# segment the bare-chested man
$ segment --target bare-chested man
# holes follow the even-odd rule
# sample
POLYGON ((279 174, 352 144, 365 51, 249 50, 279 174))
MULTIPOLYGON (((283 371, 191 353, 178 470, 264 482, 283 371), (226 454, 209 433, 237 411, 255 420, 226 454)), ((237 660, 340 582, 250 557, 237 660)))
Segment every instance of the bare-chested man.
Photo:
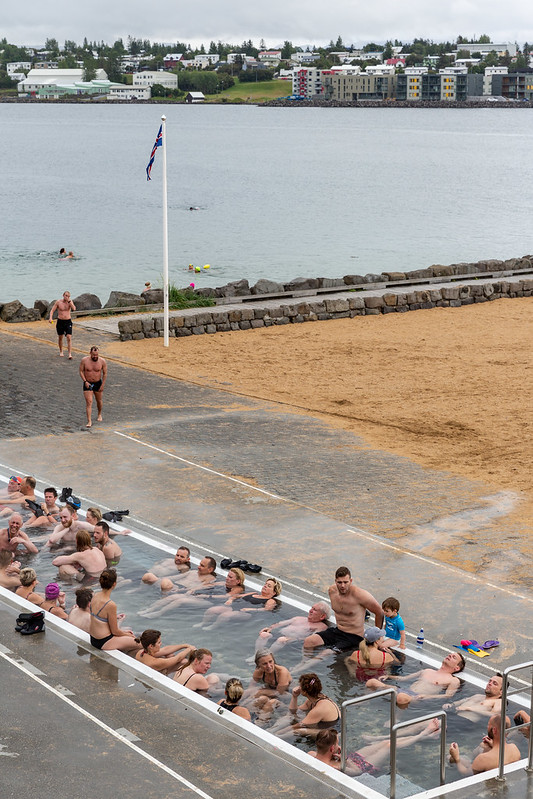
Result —
MULTIPOLYGON (((474 753, 474 757, 472 762, 460 755, 460 751, 457 742, 452 742, 449 749, 450 763, 456 763, 459 773, 463 776, 482 773, 498 767, 499 763, 499 752, 501 733, 501 715, 490 716, 487 727, 487 733, 474 753)), ((504 747, 504 765, 520 761, 520 751, 515 744, 505 742, 504 747)), ((505 717, 505 724, 506 729, 511 726, 509 718, 505 717)))
POLYGON ((35 555, 38 551, 37 547, 32 543, 27 535, 22 529, 22 518, 20 514, 15 512, 10 517, 8 523, 8 528, 0 530, 0 549, 8 550, 14 553, 20 545, 25 548, 28 553, 35 555))
POLYGON ((13 561, 13 554, 10 550, 2 549, 0 552, 0 586, 11 590, 15 589, 21 585, 19 577, 20 569, 20 561, 13 561))
POLYGON ((70 292, 64 291, 62 299, 56 300, 50 312, 49 318, 49 322, 53 324, 53 315, 57 309, 56 331, 58 336, 58 344, 60 357, 64 357, 63 348, 63 336, 66 335, 68 354, 68 358, 72 359, 71 347, 72 333, 72 324, 71 311, 75 311, 76 308, 71 298, 70 292))
POLYGON ((0 514, 0 516, 10 516, 14 507, 18 506, 22 509, 26 509, 29 507, 25 501, 28 499, 34 502, 36 501, 35 493, 36 481, 34 477, 30 476, 24 477, 19 486, 19 490, 11 494, 10 498, 1 501, 3 508, 0 514))
POLYGON ((122 554, 122 550, 116 542, 111 540, 109 536, 110 530, 109 525, 103 520, 97 523, 94 527, 94 540, 95 546, 103 552, 108 566, 116 566, 122 554))
MULTIPOLYGON (((178 574, 183 574, 189 571, 191 567, 190 558, 190 549, 185 546, 180 546, 176 552, 174 558, 168 558, 161 562, 156 564, 152 567, 152 571, 145 573, 142 578, 143 583, 154 584, 161 578, 167 578, 172 575, 175 575, 177 569, 178 574)), ((172 587, 170 584, 166 590, 172 587)))
POLYGON ((76 535, 79 530, 85 530, 92 534, 95 528, 92 524, 78 520, 75 510, 69 505, 61 509, 59 516, 59 524, 55 527, 53 532, 48 539, 45 546, 52 546, 60 542, 67 543, 72 543, 76 540, 76 535))
POLYGON ((215 573, 216 562, 211 556, 205 556, 199 563, 196 571, 191 571, 177 578, 178 582, 174 583, 168 578, 162 578, 168 581, 169 587, 165 588, 162 580, 161 589, 169 591, 168 595, 157 601, 144 611, 140 611, 139 615, 149 618, 154 618, 182 604, 185 593, 188 598, 200 592, 210 593, 215 588, 216 577, 215 573))
MULTIPOLYGON (((460 681, 456 674, 462 672, 465 667, 465 660, 460 652, 451 652, 443 660, 439 669, 429 668, 423 669, 406 676, 394 676, 396 681, 413 681, 411 686, 404 691, 398 691, 395 704, 403 708, 407 707, 412 701, 435 697, 443 693, 448 697, 453 696, 460 686, 460 681)), ((374 678, 368 680, 366 686, 375 690, 390 686, 383 681, 388 677, 384 676, 381 680, 374 678)))
POLYGON ((443 709, 448 712, 454 712, 462 717, 474 722, 479 721, 483 716, 488 717, 501 712, 501 705, 502 687, 503 679, 501 674, 499 673, 490 678, 485 688, 484 694, 476 694, 454 703, 448 703, 443 705, 443 709))
POLYGON ((54 487, 49 487, 44 489, 44 502, 40 506, 43 512, 40 516, 34 512, 28 521, 24 525, 25 529, 34 528, 49 527, 58 523, 59 517, 59 508, 56 504, 58 494, 54 487))
POLYGON ((286 645, 295 641, 300 641, 314 633, 320 633, 327 629, 326 622, 330 614, 330 608, 326 602, 316 602, 309 610, 307 616, 296 616, 284 621, 278 622, 262 629, 256 642, 255 651, 258 651, 268 646, 270 652, 275 654, 286 645), (275 630, 283 632, 271 645, 267 641, 275 630))
POLYGON ((59 566, 59 572, 61 577, 76 577, 76 579, 81 579, 86 575, 93 577, 98 577, 103 570, 107 567, 106 559, 102 551, 96 547, 93 547, 90 532, 83 530, 79 530, 76 534, 76 552, 69 555, 62 555, 55 558, 52 562, 54 566, 59 566))
POLYGON ((375 614, 375 625, 381 629, 383 621, 383 612, 381 606, 371 594, 363 589, 353 585, 350 571, 347 567, 343 566, 338 568, 335 574, 335 582, 328 590, 331 606, 336 618, 337 627, 331 627, 321 632, 313 633, 304 640, 304 649, 311 649, 325 645, 339 650, 356 649, 363 638, 364 631, 365 610, 375 614))
POLYGON ((104 388, 107 377, 107 365, 105 360, 99 356, 99 352, 98 347, 92 346, 90 350, 90 355, 83 358, 80 363, 79 372, 83 382, 83 389, 86 405, 87 423, 86 427, 90 428, 92 425, 91 415, 93 399, 93 393, 96 400, 97 408, 98 412, 97 421, 102 421, 103 393, 104 388))

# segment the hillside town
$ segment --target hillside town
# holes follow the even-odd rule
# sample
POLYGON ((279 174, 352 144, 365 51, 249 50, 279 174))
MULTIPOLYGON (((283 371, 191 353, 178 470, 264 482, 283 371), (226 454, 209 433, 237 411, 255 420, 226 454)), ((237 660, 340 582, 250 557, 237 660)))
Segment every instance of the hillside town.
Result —
POLYGON ((141 101, 163 96, 176 101, 200 102, 218 95, 238 82, 279 81, 279 97, 296 102, 303 100, 342 103, 371 101, 420 103, 433 102, 533 102, 533 45, 491 41, 488 35, 472 41, 460 35, 455 42, 436 43, 422 38, 407 44, 391 40, 383 44, 369 43, 360 48, 344 44, 340 36, 326 48, 297 47, 288 41, 276 49, 269 49, 262 39, 257 49, 250 39, 238 47, 220 42, 194 49, 184 43, 156 44, 129 37, 126 45, 121 38, 111 46, 85 40, 81 46, 68 40, 61 49, 56 39, 47 39, 43 47, 11 45, 5 39, 0 42, 0 92, 20 98, 57 99, 76 97, 95 99, 141 101))

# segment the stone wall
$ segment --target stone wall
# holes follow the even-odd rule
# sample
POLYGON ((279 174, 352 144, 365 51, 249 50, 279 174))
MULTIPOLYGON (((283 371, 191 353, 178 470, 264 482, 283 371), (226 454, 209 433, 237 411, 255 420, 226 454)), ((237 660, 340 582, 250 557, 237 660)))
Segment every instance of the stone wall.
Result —
MULTIPOLYGON (((321 299, 313 298, 285 302, 272 300, 229 308, 190 309, 186 311, 172 312, 169 319, 169 335, 179 337, 237 330, 244 330, 297 323, 391 313, 401 313, 413 310, 441 307, 456 307, 503 298, 533 296, 533 279, 510 279, 466 284, 455 283, 437 288, 411 291, 385 291, 378 296, 361 292, 347 295, 321 299)), ((162 316, 152 317, 145 315, 136 319, 119 320, 118 326, 121 340, 125 341, 164 336, 164 321, 162 316)))

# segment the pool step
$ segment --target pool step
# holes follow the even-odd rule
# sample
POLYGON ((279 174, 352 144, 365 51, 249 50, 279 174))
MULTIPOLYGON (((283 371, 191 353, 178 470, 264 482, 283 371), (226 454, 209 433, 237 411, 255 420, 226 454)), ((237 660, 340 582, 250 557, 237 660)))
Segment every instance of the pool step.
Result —
MULTIPOLYGON (((364 774, 357 778, 357 782, 361 783, 371 788, 384 796, 389 797, 390 793, 390 775, 386 774, 375 777, 369 774, 364 774)), ((419 793, 424 789, 399 775, 396 776, 396 799, 405 799, 419 793)))

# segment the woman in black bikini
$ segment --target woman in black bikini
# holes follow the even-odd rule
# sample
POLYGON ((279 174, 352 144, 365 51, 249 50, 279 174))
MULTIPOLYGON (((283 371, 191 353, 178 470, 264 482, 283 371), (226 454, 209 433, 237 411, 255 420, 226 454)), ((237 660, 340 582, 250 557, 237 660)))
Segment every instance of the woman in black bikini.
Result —
POLYGON ((93 646, 107 651, 112 650, 119 650, 134 654, 143 647, 131 631, 122 631, 118 625, 116 605, 111 599, 111 593, 116 586, 117 578, 116 570, 111 568, 102 570, 99 580, 102 590, 93 597, 89 606, 90 614, 90 639, 93 646))
POLYGON ((20 585, 15 591, 16 594, 39 606, 45 601, 45 597, 35 592, 35 589, 38 582, 36 573, 34 569, 29 567, 21 569, 19 573, 20 585))
POLYGON ((219 701, 219 706, 251 722, 251 713, 245 708, 238 705, 244 693, 244 689, 240 680, 236 678, 231 678, 226 682, 225 689, 225 699, 219 701))
POLYGON ((218 678, 214 674, 208 678, 204 676, 212 665, 212 654, 209 650, 201 648, 194 650, 190 653, 189 657, 185 664, 177 669, 174 680, 183 686, 195 692, 207 691, 212 683, 218 682, 218 678))
POLYGON ((253 680, 257 683, 263 683, 264 688, 256 694, 271 695, 275 693, 284 693, 288 688, 292 680, 290 673, 286 667, 277 664, 274 657, 269 650, 262 649, 258 651, 255 656, 255 660, 256 668, 253 674, 253 680))
POLYGON ((262 611, 271 611, 275 610, 281 605, 277 598, 281 592, 282 586, 280 582, 273 578, 268 578, 262 588, 260 593, 256 592, 251 592, 234 597, 230 597, 222 607, 212 608, 208 609, 204 615, 202 625, 204 629, 213 629, 221 623, 230 619, 238 619, 240 613, 252 613, 262 611), (242 607, 243 603, 249 605, 248 607, 242 607), (207 627, 205 623, 209 623, 207 627))
POLYGON ((322 729, 338 728, 340 724, 340 710, 335 702, 322 693, 322 685, 317 673, 308 673, 300 675, 298 687, 293 688, 289 706, 289 710, 295 717, 290 726, 286 726, 286 717, 269 730, 281 737, 289 737, 293 734, 303 734, 314 736, 322 729), (299 708, 297 699, 301 694, 306 700, 299 708), (297 716, 300 711, 305 713, 304 718, 300 721, 297 716), (283 721, 283 727, 279 727, 283 721))

